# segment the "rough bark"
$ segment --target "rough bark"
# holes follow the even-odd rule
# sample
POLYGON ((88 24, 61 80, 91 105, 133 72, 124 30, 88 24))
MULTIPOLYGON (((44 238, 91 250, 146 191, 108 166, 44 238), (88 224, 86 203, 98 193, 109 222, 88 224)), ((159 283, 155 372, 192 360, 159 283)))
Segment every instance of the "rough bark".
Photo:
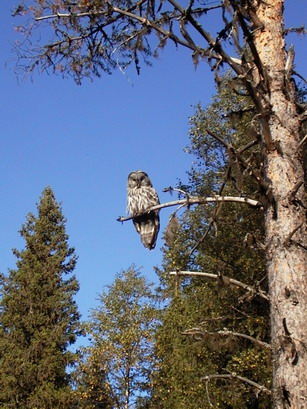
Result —
POLYGON ((258 19, 262 24, 262 28, 255 31, 254 40, 265 74, 268 80, 266 89, 259 97, 270 112, 267 118, 273 149, 266 149, 266 163, 265 174, 271 190, 271 199, 266 218, 267 252, 267 265, 271 302, 271 331, 273 351, 273 409, 305 409, 307 405, 307 274, 306 227, 306 206, 302 158, 298 147, 299 141, 300 120, 297 111, 291 82, 287 81, 287 55, 285 48, 283 29, 283 0, 268 0, 264 2, 255 2, 255 8, 258 19))

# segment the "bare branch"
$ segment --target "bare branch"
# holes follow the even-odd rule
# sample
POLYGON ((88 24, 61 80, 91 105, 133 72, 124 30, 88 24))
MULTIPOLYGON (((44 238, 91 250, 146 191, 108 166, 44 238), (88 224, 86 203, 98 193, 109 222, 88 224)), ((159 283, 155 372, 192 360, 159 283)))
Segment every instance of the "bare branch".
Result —
MULTIPOLYGON (((216 222, 216 219, 221 210, 223 203, 221 202, 215 207, 214 212, 210 220, 206 230, 205 232, 195 245, 194 245, 189 254, 189 257, 191 257, 194 252, 199 246, 202 242, 203 243, 210 231, 212 227, 216 222)), ((227 171, 228 174, 230 171, 230 166, 227 171)), ((225 185, 225 183, 222 188, 222 189, 219 190, 222 191, 225 185)))
POLYGON ((296 232, 304 225, 304 222, 301 223, 291 231, 284 242, 284 246, 287 247, 290 245, 291 239, 296 232))
POLYGON ((206 132, 211 136, 220 142, 226 149, 231 150, 240 162, 244 168, 249 170, 254 178, 258 183, 258 184, 266 189, 267 187, 264 181, 260 178, 258 174, 246 161, 241 154, 241 152, 243 152, 248 149, 256 143, 257 142, 253 141, 244 147, 244 150, 239 151, 236 149, 230 144, 214 133, 207 129, 206 132))
MULTIPOLYGON (((190 252, 188 257, 191 257, 194 252, 199 246, 202 242, 203 243, 210 231, 212 226, 216 220, 217 216, 221 209, 223 203, 219 203, 215 209, 213 215, 210 220, 207 228, 204 234, 203 235, 194 246, 190 252)), ((224 176, 224 180, 219 190, 218 194, 221 196, 225 187, 231 171, 231 167, 229 164, 228 166, 224 176)), ((247 144, 243 148, 239 149, 238 153, 241 154, 243 153, 252 147, 258 144, 259 144, 259 140, 255 139, 247 144)))
MULTIPOLYGON (((295 200, 296 195, 298 191, 303 184, 304 183, 303 181, 299 181, 299 182, 295 184, 294 188, 290 191, 289 196, 289 202, 294 202, 295 200)), ((306 137, 307 139, 307 134, 306 137)))
POLYGON ((300 142, 296 150, 296 152, 300 149, 307 140, 307 133, 300 142))
POLYGON ((208 51, 199 47, 197 47, 193 44, 192 44, 187 41, 180 38, 174 34, 170 31, 165 30, 156 24, 152 21, 146 18, 137 15, 126 10, 121 9, 117 7, 112 6, 109 2, 108 4, 113 11, 120 14, 134 19, 138 21, 142 24, 154 29, 155 31, 160 33, 164 35, 164 36, 173 40, 176 44, 180 44, 187 48, 191 49, 194 51, 199 50, 197 51, 201 51, 204 55, 208 54, 208 51))
POLYGON ((133 216, 123 217, 121 216, 117 218, 117 221, 122 222, 127 221, 148 213, 164 208, 181 205, 185 205, 187 206, 197 204, 206 204, 212 202, 232 202, 250 205, 251 206, 261 208, 261 203, 258 201, 253 199, 241 197, 223 196, 217 196, 211 197, 190 197, 187 199, 183 199, 165 203, 154 206, 141 213, 135 214, 133 216))
POLYGON ((299 78, 304 82, 306 83, 304 84, 307 84, 307 80, 304 76, 297 72, 298 71, 293 70, 293 74, 297 76, 299 78))
POLYGON ((307 34, 307 30, 306 30, 304 25, 303 25, 299 27, 293 27, 285 29, 284 32, 286 35, 290 33, 305 34, 307 34))
MULTIPOLYGON (((223 276, 223 278, 228 284, 236 286, 244 289, 253 294, 258 295, 262 298, 268 300, 270 299, 268 295, 264 291, 259 288, 254 287, 231 278, 227 276, 223 276)), ((207 273, 203 272, 181 271, 174 271, 169 273, 170 275, 189 276, 200 276, 205 277, 210 279, 219 280, 221 279, 221 275, 217 274, 207 273)))
POLYGON ((210 335, 214 336, 217 334, 223 336, 230 336, 242 338, 246 339, 252 342, 257 345, 258 345, 267 349, 272 349, 272 346, 268 343, 259 340, 255 338, 248 335, 227 330, 223 330, 215 332, 206 331, 199 328, 193 328, 185 331, 181 333, 182 335, 195 336, 200 336, 205 337, 206 335, 210 335))
POLYGON ((78 17, 78 18, 82 17, 95 16, 102 15, 106 12, 85 12, 83 13, 75 13, 77 14, 69 13, 59 13, 37 17, 34 19, 37 21, 41 21, 50 19, 61 18, 78 17))
POLYGON ((170 4, 172 4, 176 10, 178 10, 191 24, 206 41, 209 45, 211 50, 210 57, 218 60, 222 60, 226 62, 238 75, 242 74, 241 60, 236 59, 231 57, 224 51, 219 43, 215 41, 211 35, 203 28, 197 20, 195 20, 191 13, 187 13, 180 4, 179 4, 174 0, 168 0, 170 4), (211 52, 214 50, 216 55, 211 52))
POLYGON ((206 391, 208 402, 210 406, 210 407, 214 407, 212 403, 211 402, 210 398, 208 385, 209 383, 209 379, 207 379, 205 385, 206 391))
POLYGON ((232 374, 224 374, 208 375, 203 378, 202 379, 208 382, 209 381, 213 379, 230 379, 228 380, 236 379, 248 384, 254 387, 260 391, 265 393, 269 395, 271 395, 272 392, 264 386, 257 383, 245 377, 240 376, 234 373, 230 373, 232 374))
POLYGON ((183 190, 178 188, 174 188, 171 186, 168 187, 163 189, 163 192, 168 192, 173 193, 171 192, 175 191, 184 195, 188 198, 189 197, 189 193, 183 190))

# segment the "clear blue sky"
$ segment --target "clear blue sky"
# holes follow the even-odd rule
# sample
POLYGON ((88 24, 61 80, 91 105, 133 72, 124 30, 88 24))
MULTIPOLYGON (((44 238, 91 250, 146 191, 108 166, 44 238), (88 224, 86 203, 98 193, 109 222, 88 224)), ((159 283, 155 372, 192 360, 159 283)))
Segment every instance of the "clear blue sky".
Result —
MULTIPOLYGON (((13 30, 14 21, 10 11, 19 1, 1 1, 0 8, 1 21, 0 90, 1 94, 0 111, 0 170, 1 174, 0 191, 0 271, 6 273, 9 268, 14 268, 16 260, 12 253, 11 248, 23 249, 24 245, 18 232, 28 212, 35 212, 36 204, 43 189, 48 185, 52 187, 67 219, 67 231, 70 237, 70 245, 75 247, 80 260, 75 271, 81 287, 77 297, 78 306, 85 319, 90 308, 97 304, 96 297, 104 285, 112 283, 115 273, 128 267, 133 263, 143 268, 143 273, 152 281, 156 279, 152 267, 161 263, 161 233, 156 249, 150 252, 142 246, 131 222, 119 224, 115 218, 126 213, 126 181, 129 171, 141 169, 147 171, 162 201, 169 201, 169 195, 162 192, 164 187, 176 184, 178 178, 186 180, 186 172, 190 167, 194 158, 183 151, 188 142, 188 117, 193 114, 193 106, 200 102, 204 105, 208 104, 214 91, 213 76, 204 61, 195 72, 188 51, 178 50, 173 46, 166 49, 152 67, 143 66, 139 77, 130 69, 125 76, 120 72, 78 86, 71 80, 45 74, 35 75, 33 80, 19 83, 14 73, 14 55, 11 48, 18 35, 13 30)), ((307 23, 306 0, 286 0, 286 20, 289 26, 300 26, 307 23)), ((290 41, 296 43, 296 69, 307 78, 305 38, 291 35, 290 41)), ((161 213, 161 231, 165 228, 171 210, 161 213)))

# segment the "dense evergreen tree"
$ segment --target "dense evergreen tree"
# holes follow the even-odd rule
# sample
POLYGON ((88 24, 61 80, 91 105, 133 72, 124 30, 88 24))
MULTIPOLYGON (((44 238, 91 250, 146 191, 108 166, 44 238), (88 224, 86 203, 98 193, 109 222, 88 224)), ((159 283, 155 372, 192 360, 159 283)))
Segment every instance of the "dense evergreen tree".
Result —
POLYGON ((74 299, 79 287, 75 276, 71 274, 75 267, 77 258, 74 249, 68 246, 68 236, 65 231, 66 221, 51 189, 47 187, 43 192, 37 207, 38 215, 30 214, 19 232, 25 241, 25 250, 14 250, 17 259, 17 268, 10 271, 8 277, 2 277, 1 321, 0 356, 0 407, 4 409, 53 409, 73 407, 74 400, 67 368, 75 363, 75 354, 68 350, 69 346, 75 342, 77 336, 80 332, 79 315, 74 299))
POLYGON ((92 311, 91 318, 88 324, 88 330, 91 340, 91 345, 84 350, 86 354, 79 370, 77 391, 84 409, 105 408, 127 409, 145 403, 150 390, 151 375, 154 363, 153 346, 153 335, 157 321, 157 312, 151 286, 133 265, 127 270, 117 274, 114 282, 103 291, 99 298, 100 304, 92 311))
MULTIPOLYGON (((163 323, 157 334, 156 349, 159 367, 155 377, 152 408, 195 409, 212 406, 225 409, 242 407, 267 409, 271 406, 269 395, 234 377, 230 381, 227 377, 233 373, 270 389, 271 375, 269 337, 269 302, 257 293, 256 282, 265 291, 267 284, 264 251, 262 244, 264 233, 264 212, 228 204, 198 206, 183 213, 172 240, 164 249, 164 269, 166 273, 160 272, 162 287, 162 296, 171 300, 163 315, 163 323), (177 269, 199 271, 220 276, 213 281, 203 277, 181 277, 179 289, 174 276, 169 277, 169 272, 177 269), (229 284, 231 278, 252 286, 256 292, 250 292, 229 284), (251 336, 254 340, 244 338, 238 334, 251 336), (227 375, 217 380, 214 375, 227 375)), ((252 124, 254 108, 250 99, 239 95, 231 90, 231 78, 226 77, 219 92, 214 98, 212 104, 204 111, 199 105, 191 121, 191 145, 188 150, 197 158, 190 173, 189 184, 180 188, 193 195, 206 196, 212 193, 234 195, 240 194, 257 196, 262 201, 262 196, 250 175, 248 165, 244 168, 234 160, 227 160, 226 150, 207 130, 218 135, 236 150, 239 141, 245 145, 257 139, 252 124)), ((245 163, 260 163, 259 147, 255 145, 252 152, 242 154, 245 163)))

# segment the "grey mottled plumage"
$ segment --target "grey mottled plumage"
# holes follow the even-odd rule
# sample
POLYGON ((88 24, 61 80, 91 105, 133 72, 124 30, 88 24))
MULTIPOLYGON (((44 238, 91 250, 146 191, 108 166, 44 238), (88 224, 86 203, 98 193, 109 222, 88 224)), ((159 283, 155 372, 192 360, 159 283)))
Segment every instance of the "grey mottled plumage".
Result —
MULTIPOLYGON (((128 175, 127 198, 127 210, 131 216, 144 212, 149 208, 158 204, 159 204, 159 199, 157 194, 151 183, 150 179, 146 173, 142 171, 133 171, 128 175)), ((160 224, 159 221, 159 211, 154 211, 147 214, 133 218, 133 222, 137 231, 140 235, 143 245, 150 250, 155 247, 160 224)))

